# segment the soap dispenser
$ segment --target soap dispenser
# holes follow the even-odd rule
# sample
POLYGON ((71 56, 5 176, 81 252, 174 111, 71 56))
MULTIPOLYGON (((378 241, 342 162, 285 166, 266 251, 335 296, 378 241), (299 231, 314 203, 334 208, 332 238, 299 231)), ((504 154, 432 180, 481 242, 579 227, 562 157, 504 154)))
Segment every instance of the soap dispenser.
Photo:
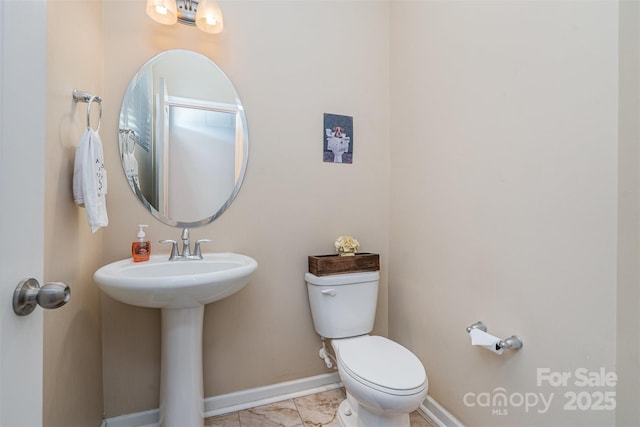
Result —
POLYGON ((139 230, 137 235, 137 239, 132 243, 132 256, 134 262, 139 262, 148 261, 151 253, 151 248, 150 241, 146 239, 146 236, 143 228, 149 226, 144 224, 138 224, 139 230))

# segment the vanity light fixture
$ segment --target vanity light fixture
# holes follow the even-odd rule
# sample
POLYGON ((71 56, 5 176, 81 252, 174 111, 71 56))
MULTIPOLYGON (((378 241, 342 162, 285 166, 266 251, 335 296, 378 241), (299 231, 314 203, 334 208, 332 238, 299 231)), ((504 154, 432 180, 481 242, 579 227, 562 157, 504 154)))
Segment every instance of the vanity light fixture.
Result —
POLYGON ((208 33, 216 34, 222 32, 223 28, 223 19, 221 9, 215 0, 147 0, 146 13, 154 20, 159 23, 167 25, 172 25, 178 22, 188 25, 194 25, 201 30, 208 33))

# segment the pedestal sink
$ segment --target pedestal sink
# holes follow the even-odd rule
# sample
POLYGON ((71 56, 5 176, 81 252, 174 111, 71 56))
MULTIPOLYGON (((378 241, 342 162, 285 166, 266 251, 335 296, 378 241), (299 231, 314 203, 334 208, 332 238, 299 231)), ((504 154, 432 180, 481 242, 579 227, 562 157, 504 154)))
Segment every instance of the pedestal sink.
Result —
POLYGON ((247 256, 231 253, 211 253, 203 255, 203 260, 169 261, 167 255, 152 255, 149 261, 136 263, 129 259, 114 262, 95 271, 94 279, 102 291, 118 301, 137 306, 161 309, 162 327, 160 404, 160 425, 164 427, 200 427, 204 425, 202 343, 204 305, 228 297, 244 287, 257 267, 257 261, 247 256))

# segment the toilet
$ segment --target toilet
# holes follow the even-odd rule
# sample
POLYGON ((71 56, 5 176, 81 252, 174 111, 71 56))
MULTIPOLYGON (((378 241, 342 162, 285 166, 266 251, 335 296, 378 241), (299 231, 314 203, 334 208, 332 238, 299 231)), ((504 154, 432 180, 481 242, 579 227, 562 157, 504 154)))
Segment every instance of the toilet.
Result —
POLYGON ((314 326, 318 334, 324 338, 330 338, 335 354, 339 374, 345 388, 347 397, 339 406, 338 419, 343 427, 410 427, 409 414, 417 408, 427 396, 428 380, 422 363, 411 351, 389 339, 368 334, 373 330, 379 283, 379 271, 322 276, 306 273, 305 278, 314 326))

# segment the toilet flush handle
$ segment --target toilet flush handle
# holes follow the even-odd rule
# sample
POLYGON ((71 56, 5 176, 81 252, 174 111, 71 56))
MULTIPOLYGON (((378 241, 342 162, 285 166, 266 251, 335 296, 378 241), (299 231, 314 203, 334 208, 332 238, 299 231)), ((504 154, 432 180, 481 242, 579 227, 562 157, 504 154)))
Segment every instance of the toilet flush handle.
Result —
POLYGON ((325 289, 327 290, 322 290, 321 293, 328 296, 334 297, 336 294, 336 293, 335 289, 325 289))

